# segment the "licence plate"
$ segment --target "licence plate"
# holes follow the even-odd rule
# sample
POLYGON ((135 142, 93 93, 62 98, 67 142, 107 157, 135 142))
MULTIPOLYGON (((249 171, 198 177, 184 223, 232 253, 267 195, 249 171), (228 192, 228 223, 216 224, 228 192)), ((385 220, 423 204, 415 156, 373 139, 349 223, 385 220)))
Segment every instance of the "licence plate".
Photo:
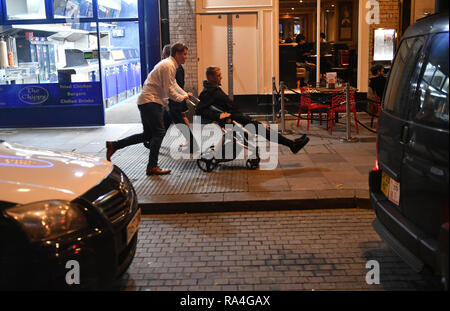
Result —
POLYGON ((141 211, 139 208, 138 210, 131 221, 130 222, 127 226, 127 240, 126 244, 128 245, 131 240, 137 231, 141 222, 141 211))
POLYGON ((400 183, 391 178, 384 172, 382 172, 381 186, 380 186, 382 191, 387 198, 392 202, 397 205, 399 205, 400 191, 400 183))

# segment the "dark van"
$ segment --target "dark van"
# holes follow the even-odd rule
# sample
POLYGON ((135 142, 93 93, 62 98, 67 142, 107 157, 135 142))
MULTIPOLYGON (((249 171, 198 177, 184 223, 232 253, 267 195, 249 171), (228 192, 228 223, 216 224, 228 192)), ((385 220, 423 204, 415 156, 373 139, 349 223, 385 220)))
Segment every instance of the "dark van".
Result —
POLYGON ((377 138, 377 162, 369 176, 370 198, 376 214, 373 227, 381 237, 395 252, 417 272, 421 271, 427 266, 441 276, 444 285, 448 290, 449 262, 449 63, 449 17, 448 12, 427 17, 408 28, 402 38, 394 60, 382 102, 377 138))

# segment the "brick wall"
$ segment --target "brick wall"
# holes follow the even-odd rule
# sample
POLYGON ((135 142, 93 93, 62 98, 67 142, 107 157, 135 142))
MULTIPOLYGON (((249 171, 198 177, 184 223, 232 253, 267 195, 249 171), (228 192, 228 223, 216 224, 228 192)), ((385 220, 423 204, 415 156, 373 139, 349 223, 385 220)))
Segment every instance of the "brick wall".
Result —
POLYGON ((185 73, 185 89, 191 92, 195 95, 198 95, 197 84, 197 47, 196 28, 195 5, 195 0, 168 0, 169 8, 170 39, 171 44, 177 42, 182 42, 188 46, 188 59, 184 65, 185 73))
MULTIPOLYGON (((370 26, 369 64, 369 76, 370 74, 370 69, 373 65, 373 53, 374 33, 374 29, 379 28, 394 29, 398 32, 400 28, 399 22, 400 22, 400 0, 378 0, 380 8, 380 24, 374 24, 370 26)), ((400 38, 398 38, 396 43, 398 47, 398 42, 400 38)))

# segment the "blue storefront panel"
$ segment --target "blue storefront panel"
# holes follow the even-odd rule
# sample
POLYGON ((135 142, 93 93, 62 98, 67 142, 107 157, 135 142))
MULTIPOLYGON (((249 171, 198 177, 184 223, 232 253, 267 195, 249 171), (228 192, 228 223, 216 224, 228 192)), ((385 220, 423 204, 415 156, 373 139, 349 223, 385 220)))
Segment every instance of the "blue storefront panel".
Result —
POLYGON ((0 0, 0 128, 27 127, 76 126, 96 126, 105 124, 105 107, 137 94, 142 84, 142 80, 159 60, 160 48, 159 17, 156 13, 159 8, 159 0, 30 0, 34 5, 22 7, 9 0, 0 0))

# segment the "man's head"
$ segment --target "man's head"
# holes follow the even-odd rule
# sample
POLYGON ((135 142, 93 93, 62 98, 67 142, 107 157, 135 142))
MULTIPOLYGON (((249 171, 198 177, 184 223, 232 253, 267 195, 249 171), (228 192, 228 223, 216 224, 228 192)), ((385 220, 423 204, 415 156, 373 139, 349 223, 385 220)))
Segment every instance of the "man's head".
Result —
POLYGON ((372 75, 374 76, 378 76, 384 74, 384 67, 380 64, 376 64, 378 65, 374 65, 371 69, 372 75))
POLYGON ((170 56, 174 57, 178 64, 184 64, 187 58, 187 53, 188 47, 186 46, 182 43, 178 42, 173 45, 172 44, 170 56))
POLYGON ((301 43, 301 44, 305 43, 305 36, 302 34, 298 34, 296 37, 296 43, 301 43))
POLYGON ((222 76, 221 75, 221 69, 218 67, 213 66, 209 66, 206 70, 206 78, 209 82, 213 82, 218 84, 216 85, 221 85, 222 76))
POLYGON ((162 58, 164 59, 170 56, 171 50, 171 46, 172 45, 168 44, 164 46, 162 52, 162 58))
POLYGON ((320 35, 321 41, 325 41, 326 38, 325 33, 321 32, 320 35))

